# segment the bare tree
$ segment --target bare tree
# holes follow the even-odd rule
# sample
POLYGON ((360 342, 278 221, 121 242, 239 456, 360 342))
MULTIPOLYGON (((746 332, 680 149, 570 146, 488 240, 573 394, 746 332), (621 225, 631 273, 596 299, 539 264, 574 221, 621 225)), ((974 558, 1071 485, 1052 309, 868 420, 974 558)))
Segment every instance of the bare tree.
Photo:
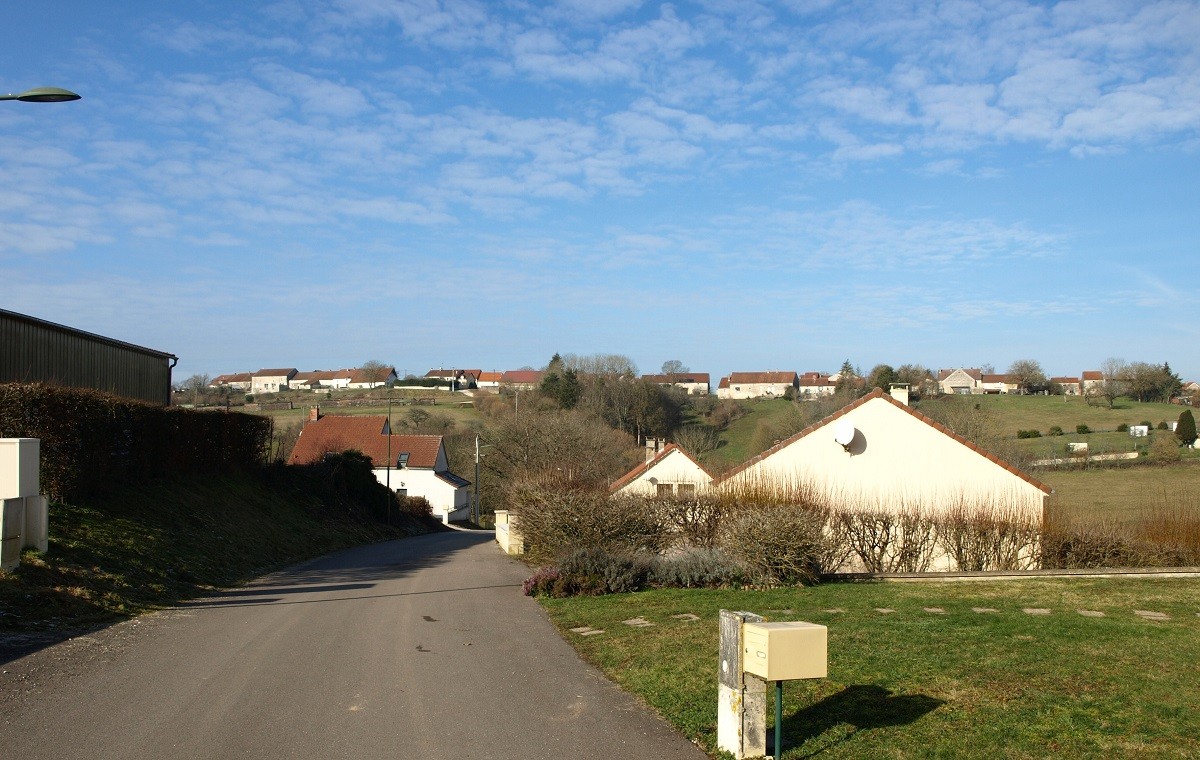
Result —
POLYGON ((719 435, 716 429, 708 425, 700 424, 682 426, 675 433, 674 438, 675 442, 690 454, 698 457, 717 448, 719 444, 719 435))
POLYGON ((671 359, 663 363, 661 370, 663 374, 671 378, 690 372, 690 368, 685 365, 678 359, 671 359))
POLYGON ((1044 388, 1048 382, 1047 378, 1039 362, 1031 359, 1023 359, 1014 361, 1007 371, 1008 380, 1017 384, 1018 388, 1022 393, 1027 393, 1044 388))
POLYGON ((1111 357, 1102 362, 1100 371, 1103 379, 1099 384, 1090 386, 1084 389, 1085 398, 1089 404, 1101 400, 1105 402, 1110 410, 1114 405, 1115 399, 1126 393, 1128 377, 1128 364, 1123 359, 1111 357))

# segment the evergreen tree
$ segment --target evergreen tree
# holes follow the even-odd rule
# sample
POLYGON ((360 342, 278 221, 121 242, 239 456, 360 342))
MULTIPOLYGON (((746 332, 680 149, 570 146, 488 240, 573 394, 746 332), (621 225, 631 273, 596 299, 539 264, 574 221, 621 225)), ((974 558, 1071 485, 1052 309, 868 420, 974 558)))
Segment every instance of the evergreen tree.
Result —
POLYGON ((1197 440, 1197 432, 1196 423, 1191 409, 1184 411, 1180 414, 1175 432, 1176 436, 1183 445, 1191 445, 1197 440))

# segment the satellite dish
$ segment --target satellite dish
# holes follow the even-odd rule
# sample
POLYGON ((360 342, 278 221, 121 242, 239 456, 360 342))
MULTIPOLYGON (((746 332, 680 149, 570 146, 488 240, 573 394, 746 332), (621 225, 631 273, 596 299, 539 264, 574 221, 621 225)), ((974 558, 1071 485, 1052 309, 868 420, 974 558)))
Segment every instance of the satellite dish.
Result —
POLYGON ((855 436, 856 431, 852 423, 844 419, 838 423, 835 429, 835 441, 845 449, 849 451, 849 447, 855 436))

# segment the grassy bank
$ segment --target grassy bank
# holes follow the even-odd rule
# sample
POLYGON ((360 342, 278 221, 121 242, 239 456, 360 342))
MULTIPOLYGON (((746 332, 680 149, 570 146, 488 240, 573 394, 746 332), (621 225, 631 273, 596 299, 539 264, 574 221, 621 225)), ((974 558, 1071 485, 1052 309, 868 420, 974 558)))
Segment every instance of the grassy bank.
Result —
POLYGON ((261 572, 348 546, 392 538, 430 529, 428 525, 409 519, 393 528, 364 519, 361 509, 348 501, 318 498, 303 475, 280 468, 256 473, 161 480, 83 504, 55 503, 50 509, 50 546, 45 556, 27 550, 17 570, 0 574, 0 631, 51 632, 98 624, 168 605, 215 587, 235 584, 261 572))
POLYGON ((785 758, 1046 757, 1194 757, 1200 754, 1199 682, 1190 676, 1200 655, 1200 580, 1080 580, 994 583, 832 584, 813 588, 764 591, 675 590, 542 601, 554 621, 581 653, 615 681, 647 702, 686 735, 714 753, 716 738, 717 615, 721 608, 756 611, 772 620, 805 620, 829 627, 829 679, 787 683, 784 701, 785 758), (654 625, 631 628, 620 621, 642 616, 654 625), (584 625, 605 633, 584 637, 568 630, 584 625), (1164 613, 1168 618, 1150 621, 1134 610, 1164 613), (700 617, 695 622, 671 617, 689 613, 700 617), (1083 616, 1077 611, 1104 612, 1104 617, 1083 616))

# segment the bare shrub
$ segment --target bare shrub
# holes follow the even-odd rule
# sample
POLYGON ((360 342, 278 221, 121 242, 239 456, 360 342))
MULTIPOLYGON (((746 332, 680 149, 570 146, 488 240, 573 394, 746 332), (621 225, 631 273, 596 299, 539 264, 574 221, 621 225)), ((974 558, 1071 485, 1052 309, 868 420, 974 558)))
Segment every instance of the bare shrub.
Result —
POLYGON ((674 434, 674 442, 684 449, 690 454, 697 457, 717 448, 720 440, 717 430, 712 426, 701 424, 681 426, 674 434))
POLYGON ((753 576, 753 570, 719 549, 693 547, 680 552, 657 557, 652 567, 649 579, 655 585, 672 588, 720 588, 741 586, 749 582, 753 576))
POLYGON ((874 573, 923 572, 928 570, 937 546, 936 522, 916 508, 903 508, 895 511, 880 509, 855 509, 839 511, 837 516, 852 554, 859 560, 866 571, 874 573))
POLYGON ((559 576, 553 589, 556 596, 595 595, 632 592, 644 588, 650 574, 651 560, 644 556, 610 552, 598 547, 586 547, 575 550, 564 556, 558 564, 559 576))
POLYGON ((797 583, 805 584, 814 582, 822 571, 820 561, 824 539, 823 531, 824 521, 821 515, 803 507, 792 504, 781 503, 773 505, 738 509, 730 514, 723 523, 720 536, 720 547, 728 554, 752 569, 758 581, 772 585, 797 583))
POLYGON ((702 496, 695 498, 659 498, 647 499, 647 506, 657 515, 659 523, 672 532, 671 543, 677 545, 704 547, 711 547, 715 545, 722 519, 726 511, 726 504, 719 499, 711 496, 702 496))
POLYGON ((709 423, 718 430, 724 430, 734 421, 749 414, 743 405, 735 401, 727 399, 722 399, 717 402, 708 416, 709 423))
POLYGON ((941 551, 952 560, 959 571, 1015 570, 1030 569, 1038 566, 1041 534, 1041 525, 1018 508, 960 503, 936 517, 937 540, 941 551))
POLYGON ((533 558, 559 558, 579 547, 593 547, 619 554, 632 554, 642 550, 657 551, 662 545, 665 532, 644 500, 636 497, 609 497, 602 491, 588 485, 562 480, 558 473, 543 473, 523 478, 513 485, 510 497, 511 508, 520 516, 521 529, 533 558))

